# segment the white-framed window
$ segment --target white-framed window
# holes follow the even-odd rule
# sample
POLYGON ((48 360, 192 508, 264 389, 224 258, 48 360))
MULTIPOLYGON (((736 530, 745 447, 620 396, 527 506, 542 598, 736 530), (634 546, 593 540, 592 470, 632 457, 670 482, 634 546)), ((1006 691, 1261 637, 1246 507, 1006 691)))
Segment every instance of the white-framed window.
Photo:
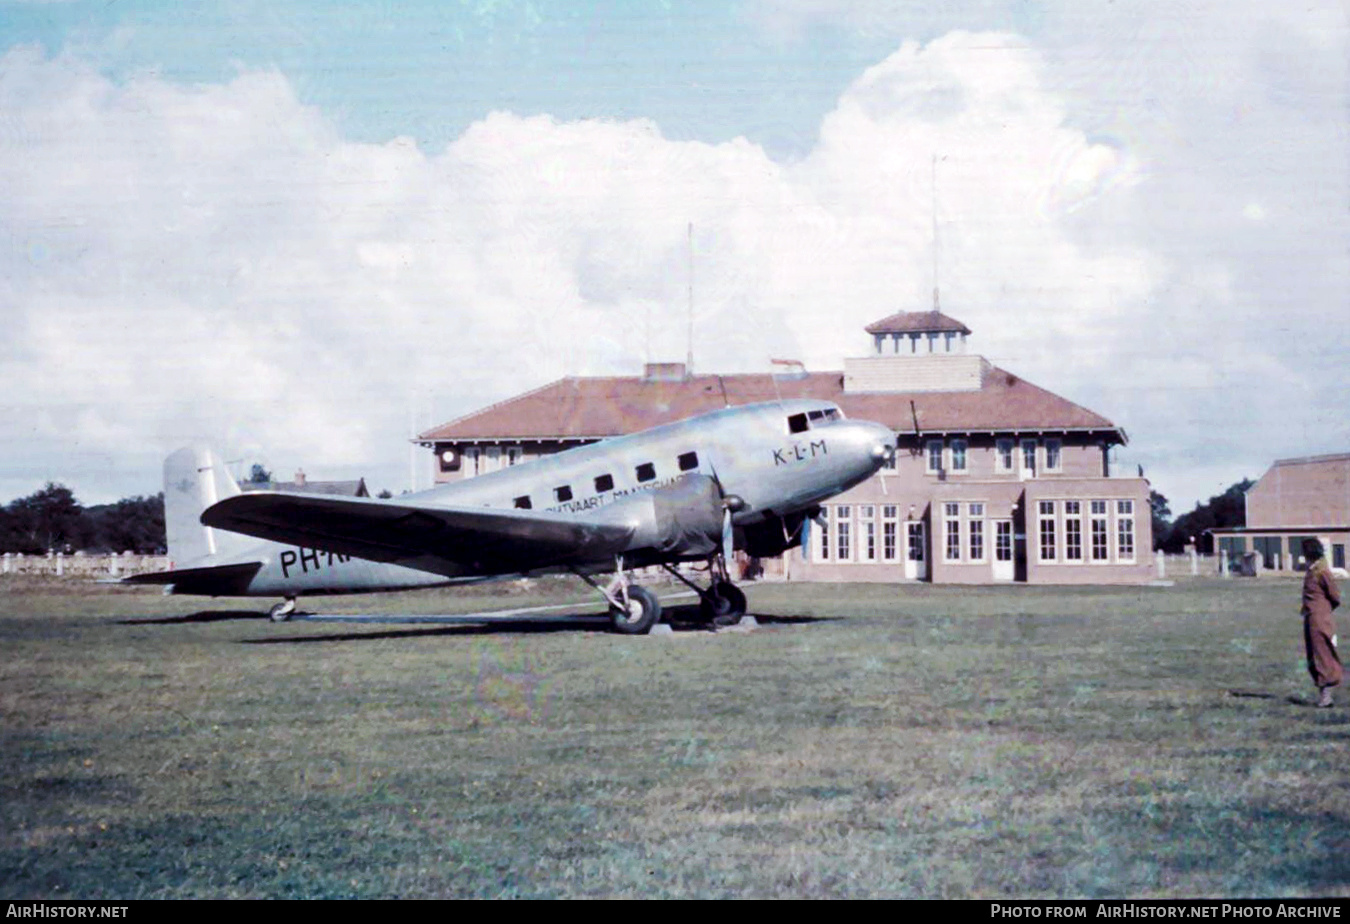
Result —
POLYGON ((859 505, 859 523, 860 561, 873 562, 877 560, 877 544, 875 507, 871 505, 859 505))
POLYGON ((898 447, 898 440, 893 444, 892 451, 883 462, 882 471, 893 472, 897 471, 897 459, 899 454, 898 447))
POLYGON ((1021 466, 1023 475, 1028 477, 1036 475, 1037 440, 1021 440, 1021 466))
POLYGON ((898 560, 898 507, 894 505, 882 505, 882 555, 884 561, 891 562, 898 560))
POLYGON ((984 519, 971 519, 968 524, 969 559, 974 562, 985 562, 984 527, 985 523, 984 519))
POLYGON ((962 439, 953 439, 950 445, 951 471, 955 473, 965 473, 967 470, 967 456, 968 444, 966 440, 962 439))
POLYGON ((995 462, 995 470, 999 473, 1012 473, 1015 469, 1015 445, 1013 439, 998 439, 996 443, 995 462))
POLYGON ((462 459, 462 468, 464 477, 474 477, 480 474, 480 451, 478 447, 468 447, 463 450, 462 459))
POLYGON ((1055 501, 1039 501, 1038 506, 1038 558, 1042 561, 1055 561, 1057 557, 1057 536, 1055 512, 1055 501))
POLYGON ((961 531, 960 504, 949 502, 944 504, 945 560, 952 562, 959 561, 961 554, 961 531))
POLYGON ((1082 562, 1083 555, 1081 502, 1076 500, 1066 500, 1064 504, 1064 556, 1066 561, 1073 562, 1082 562))
POLYGON ((1091 500, 1090 505, 1091 561, 1096 562, 1105 562, 1109 560, 1109 542, 1108 505, 1105 500, 1091 500))
POLYGON ((940 440, 929 440, 926 444, 926 473, 931 474, 942 472, 943 452, 943 442, 940 440))
POLYGON ((1062 443, 1060 439, 1047 439, 1044 444, 1045 464, 1045 470, 1048 472, 1058 472, 1062 471, 1062 443))
POLYGON ((1135 558, 1134 507, 1132 500, 1117 500, 1117 557, 1119 561, 1133 562, 1135 558))
POLYGON ((845 562, 850 561, 852 556, 851 542, 852 538, 851 531, 852 509, 849 505, 837 505, 835 509, 835 543, 836 559, 845 562))
POLYGON ((822 508, 822 514, 816 522, 819 536, 818 545, 818 552, 819 560, 825 561, 830 559, 830 532, 831 508, 827 506, 822 508))
POLYGON ((520 464, 523 460, 523 448, 518 446, 507 447, 506 454, 507 466, 514 466, 520 464))
POLYGON ((483 459, 483 473, 489 473, 497 471, 502 467, 502 450, 500 446, 488 446, 485 450, 485 455, 483 459))

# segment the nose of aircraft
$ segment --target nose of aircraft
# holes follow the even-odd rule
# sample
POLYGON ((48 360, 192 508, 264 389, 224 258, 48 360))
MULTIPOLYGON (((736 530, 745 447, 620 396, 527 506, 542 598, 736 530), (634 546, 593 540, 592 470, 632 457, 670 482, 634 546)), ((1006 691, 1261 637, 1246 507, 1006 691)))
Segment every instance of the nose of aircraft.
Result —
POLYGON ((893 432, 886 426, 871 421, 851 420, 846 424, 851 430, 849 444, 854 447, 854 451, 860 453, 867 466, 869 466, 868 475, 877 470, 894 458, 895 446, 895 437, 893 432))
POLYGON ((895 436, 891 430, 883 425, 870 422, 860 422, 865 425, 869 444, 869 453, 877 469, 894 459, 895 449, 895 436))

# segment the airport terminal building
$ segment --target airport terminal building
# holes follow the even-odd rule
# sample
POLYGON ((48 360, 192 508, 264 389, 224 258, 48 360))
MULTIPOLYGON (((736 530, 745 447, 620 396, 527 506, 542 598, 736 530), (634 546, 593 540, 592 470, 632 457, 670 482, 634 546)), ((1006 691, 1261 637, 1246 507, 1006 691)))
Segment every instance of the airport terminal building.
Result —
POLYGON ((1311 537, 1320 539, 1334 568, 1346 568, 1346 548, 1350 540, 1350 453, 1278 460, 1245 494, 1245 527, 1212 529, 1216 551, 1226 552, 1230 562, 1240 561, 1247 553, 1257 553, 1262 572, 1289 572, 1306 568, 1301 551, 1302 539, 1311 537))
POLYGON ((967 349, 971 330, 938 311, 902 312, 867 326, 872 353, 845 361, 843 371, 766 374, 691 374, 684 364, 649 364, 641 377, 568 377, 428 430, 416 442, 434 452, 437 482, 471 477, 543 455, 724 407, 794 397, 833 400, 850 417, 884 423, 897 433, 894 465, 824 505, 820 519, 808 522, 802 546, 764 568, 790 580, 967 583, 1144 583, 1150 579, 1151 523, 1146 479, 1112 475, 1109 450, 1127 441, 1125 432, 1107 419, 997 367, 967 349))

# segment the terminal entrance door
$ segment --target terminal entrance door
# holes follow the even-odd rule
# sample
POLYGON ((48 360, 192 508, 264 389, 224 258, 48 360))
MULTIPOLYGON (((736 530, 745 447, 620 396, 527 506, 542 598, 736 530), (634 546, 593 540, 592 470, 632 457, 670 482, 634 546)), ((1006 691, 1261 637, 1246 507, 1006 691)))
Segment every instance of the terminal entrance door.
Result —
POLYGON ((1014 540, 1013 523, 1011 519, 993 520, 994 532, 994 553, 992 569, 993 579, 999 581, 1013 581, 1015 577, 1014 556, 1014 540))
POLYGON ((916 580, 926 580, 928 576, 926 541, 926 532, 924 526, 924 521, 906 521, 906 555, 904 569, 905 579, 916 580))

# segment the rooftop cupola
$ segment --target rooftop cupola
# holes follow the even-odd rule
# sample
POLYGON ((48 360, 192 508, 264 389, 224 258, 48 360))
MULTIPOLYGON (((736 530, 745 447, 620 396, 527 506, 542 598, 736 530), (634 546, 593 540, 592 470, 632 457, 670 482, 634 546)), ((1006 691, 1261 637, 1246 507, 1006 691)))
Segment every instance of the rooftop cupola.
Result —
POLYGON ((937 310, 900 312, 868 325, 864 330, 873 337, 873 351, 869 356, 845 359, 845 393, 927 392, 938 391, 957 392, 979 390, 987 362, 980 356, 966 353, 969 328, 937 310))
POLYGON ((873 337, 874 354, 882 356, 905 355, 956 354, 965 353, 967 337, 972 333, 964 324, 949 317, 936 310, 926 311, 900 312, 868 325, 864 330, 873 337))

